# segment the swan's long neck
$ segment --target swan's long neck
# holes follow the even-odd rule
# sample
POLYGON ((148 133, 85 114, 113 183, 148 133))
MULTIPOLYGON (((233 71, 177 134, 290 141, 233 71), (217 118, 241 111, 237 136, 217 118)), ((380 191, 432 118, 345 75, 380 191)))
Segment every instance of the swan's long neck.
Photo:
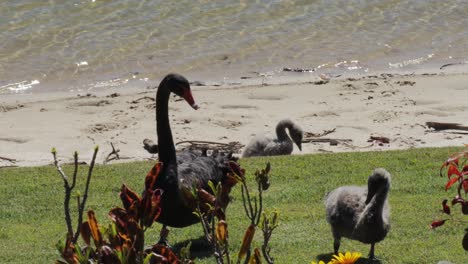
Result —
POLYGON ((172 163, 176 163, 176 152, 170 126, 168 110, 168 106, 170 91, 164 88, 162 83, 158 88, 156 96, 156 117, 157 129, 159 152, 159 161, 167 165, 172 163))
MULTIPOLYGON (((367 197, 369 198, 366 200, 370 200, 365 209, 366 212, 370 212, 373 216, 378 217, 382 217, 383 207, 384 209, 385 202, 387 198, 389 190, 389 188, 386 184, 386 186, 381 186, 377 189, 373 195, 373 197, 367 197)), ((369 191, 369 195, 371 195, 370 190, 369 191)))
POLYGON ((279 141, 291 141, 290 137, 289 136, 286 132, 286 128, 290 129, 290 128, 292 125, 290 121, 288 120, 283 120, 279 122, 276 127, 276 131, 277 137, 279 141))

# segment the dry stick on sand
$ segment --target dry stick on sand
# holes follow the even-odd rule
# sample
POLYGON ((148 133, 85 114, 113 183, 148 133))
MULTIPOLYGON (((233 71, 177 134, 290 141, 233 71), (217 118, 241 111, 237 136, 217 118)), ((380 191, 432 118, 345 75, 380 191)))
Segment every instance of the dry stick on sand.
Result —
POLYGON ((350 142, 353 140, 349 139, 344 139, 324 138, 318 138, 327 135, 331 133, 335 132, 336 128, 334 128, 330 130, 325 130, 325 131, 319 134, 309 132, 305 132, 305 137, 302 141, 302 143, 330 143, 330 145, 334 146, 340 144, 338 143, 350 142))
POLYGON ((3 160, 10 161, 8 162, 15 163, 16 161, 16 159, 4 157, 0 156, 0 159, 3 160))
MULTIPOLYGON (((5 160, 13 164, 17 163, 16 162, 16 159, 4 157, 0 156, 0 160, 5 160)), ((0 168, 15 167, 19 167, 16 165, 8 165, 4 166, 0 166, 0 168)))
POLYGON ((390 139, 388 137, 380 136, 370 136, 369 140, 367 141, 370 142, 383 143, 388 144, 390 143, 390 139))
POLYGON ((302 140, 303 143, 330 143, 330 145, 338 145, 339 143, 352 142, 352 139, 343 139, 325 138, 307 138, 302 140))
POLYGON ((228 143, 223 143, 208 141, 191 140, 187 140, 185 141, 181 141, 176 143, 175 145, 185 144, 188 143, 190 144, 190 148, 205 149, 207 148, 210 149, 221 151, 230 151, 236 153, 244 146, 241 143, 236 141, 228 143))
POLYGON ((105 164, 110 161, 113 160, 119 160, 120 158, 119 154, 117 153, 120 152, 120 149, 118 149, 116 150, 112 142, 109 144, 111 144, 112 150, 107 156, 103 163, 105 164), (115 156, 111 158, 112 155, 116 155, 115 156))
POLYGON ((306 132, 304 134, 305 138, 316 137, 321 137, 332 133, 336 131, 336 128, 334 128, 330 130, 325 130, 321 133, 320 133, 306 132))
POLYGON ((155 101, 155 98, 147 96, 145 96, 140 98, 139 98, 132 101, 130 102, 135 104, 136 103, 137 103, 142 100, 146 100, 155 101))
POLYGON ((468 131, 468 126, 459 124, 460 123, 448 123, 430 122, 426 122, 426 125, 430 128, 432 128, 436 130, 436 131, 443 130, 450 130, 448 129, 459 130, 468 131))

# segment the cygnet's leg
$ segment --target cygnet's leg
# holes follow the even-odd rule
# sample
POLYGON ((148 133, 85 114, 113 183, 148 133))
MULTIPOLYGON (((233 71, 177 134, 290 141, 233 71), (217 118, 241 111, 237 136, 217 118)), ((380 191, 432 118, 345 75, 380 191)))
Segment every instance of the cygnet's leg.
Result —
POLYGON ((163 244, 161 245, 169 246, 167 238, 169 233, 169 229, 168 231, 166 224, 165 226, 164 224, 160 232, 160 241, 159 239, 158 244, 163 244))
POLYGON ((376 259, 374 253, 374 249, 375 243, 371 243, 371 246, 368 258, 370 259, 368 260, 374 260, 376 259))
POLYGON ((340 236, 334 232, 333 231, 334 243, 334 254, 338 255, 338 252, 340 245, 341 236, 340 236))

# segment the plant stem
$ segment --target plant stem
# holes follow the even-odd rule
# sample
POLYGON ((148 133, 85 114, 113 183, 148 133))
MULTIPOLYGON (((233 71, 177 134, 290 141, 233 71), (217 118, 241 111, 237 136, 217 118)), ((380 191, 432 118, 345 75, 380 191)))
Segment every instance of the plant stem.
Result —
POLYGON ((67 227, 68 232, 67 235, 71 237, 73 234, 73 230, 71 220, 69 205, 71 194, 73 187, 70 187, 68 180, 68 178, 65 173, 62 169, 57 159, 56 153, 57 152, 53 151, 54 164, 62 178, 64 182, 65 195, 64 202, 64 207, 65 219, 67 227))
POLYGON ((76 243, 79 237, 81 225, 83 220, 83 214, 88 194, 90 182, 92 174, 93 169, 95 164, 95 162, 99 148, 97 146, 94 151, 93 157, 90 166, 88 170, 88 174, 86 184, 85 191, 83 195, 83 199, 81 202, 79 209, 77 227, 77 229, 73 238, 73 243, 76 243))

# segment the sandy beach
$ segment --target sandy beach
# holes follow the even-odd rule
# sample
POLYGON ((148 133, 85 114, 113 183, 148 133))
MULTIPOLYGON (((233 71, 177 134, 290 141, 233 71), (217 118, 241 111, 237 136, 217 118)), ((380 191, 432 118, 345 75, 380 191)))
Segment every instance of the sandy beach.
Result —
MULTIPOLYGON (((468 124, 468 75, 459 73, 439 74, 382 74, 348 78, 325 78, 304 82, 272 84, 264 81, 216 86, 192 84, 193 96, 201 109, 195 111, 179 98, 171 97, 170 106, 170 119, 175 142, 190 140, 200 140, 227 143, 237 141, 244 145, 256 134, 263 133, 273 135, 277 122, 284 118, 289 118, 296 122, 308 133, 301 152, 295 147, 294 155, 325 152, 368 151, 448 146, 461 146, 468 141, 468 132, 457 130, 436 131, 426 126, 426 122, 443 122, 468 124)), ((32 166, 50 164, 52 160, 51 149, 55 146, 63 162, 71 161, 73 152, 77 150, 80 154, 80 161, 89 161, 95 145, 101 146, 97 161, 101 164, 111 151, 111 143, 118 149, 122 161, 142 160, 156 158, 143 149, 142 142, 146 137, 156 141, 155 106, 155 87, 143 90, 127 92, 109 91, 75 94, 12 95, 0 97, 0 166, 32 166)))

